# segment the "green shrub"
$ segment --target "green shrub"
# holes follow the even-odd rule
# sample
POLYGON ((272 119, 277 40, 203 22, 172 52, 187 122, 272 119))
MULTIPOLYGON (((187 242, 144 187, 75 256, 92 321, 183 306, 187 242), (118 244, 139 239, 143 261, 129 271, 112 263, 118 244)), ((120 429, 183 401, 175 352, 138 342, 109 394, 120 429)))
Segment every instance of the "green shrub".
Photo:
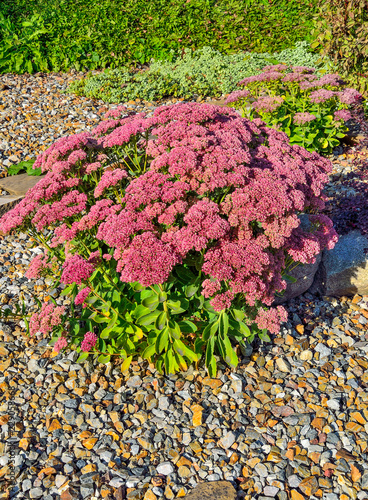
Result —
MULTIPOLYGON (((33 15, 39 15, 48 31, 42 42, 44 63, 52 71, 66 70, 72 67, 81 70, 142 64, 155 60, 171 60, 182 52, 183 48, 196 49, 209 46, 226 53, 239 51, 274 52, 293 46, 296 41, 310 39, 311 21, 315 11, 316 0, 275 0, 272 4, 265 0, 233 0, 229 1, 203 0, 180 1, 168 0, 103 0, 96 2, 89 0, 2 0, 0 10, 14 24, 16 37, 27 40, 26 28, 22 23, 31 19, 33 15)), ((0 29, 0 51, 5 36, 0 29)), ((13 63, 5 71, 17 71, 13 63)))
POLYGON ((194 94, 217 97, 235 90, 238 81, 245 77, 259 73, 266 64, 275 63, 282 61, 290 64, 319 66, 323 68, 320 56, 309 53, 307 42, 297 42, 296 47, 274 54, 240 53, 229 55, 225 55, 209 47, 205 47, 195 52, 189 50, 185 51, 182 58, 177 58, 172 62, 154 61, 147 71, 140 72, 130 71, 126 68, 110 70, 73 82, 69 87, 68 92, 110 102, 124 102, 138 98, 148 101, 161 99, 167 97, 176 97, 191 98, 194 94))
POLYGON ((314 40, 311 46, 322 54, 330 58, 338 71, 349 83, 363 93, 367 94, 368 88, 368 4, 366 0, 325 0, 319 2, 319 9, 314 21, 315 28, 313 32, 314 40))
POLYGON ((49 69, 45 53, 45 42, 48 31, 41 17, 37 14, 33 15, 29 21, 24 21, 21 25, 21 30, 18 30, 15 24, 11 22, 10 18, 6 18, 0 11, 0 73, 9 72, 24 73, 26 72, 31 73, 39 71, 46 71, 49 69))

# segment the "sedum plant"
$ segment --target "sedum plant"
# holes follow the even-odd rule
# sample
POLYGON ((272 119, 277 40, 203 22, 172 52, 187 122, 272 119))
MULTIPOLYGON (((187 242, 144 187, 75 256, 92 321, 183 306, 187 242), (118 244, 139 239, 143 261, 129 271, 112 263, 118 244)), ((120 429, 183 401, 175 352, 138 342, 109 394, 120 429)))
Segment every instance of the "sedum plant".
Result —
POLYGON ((246 52, 227 55, 208 47, 194 51, 189 50, 183 51, 182 58, 177 58, 174 62, 153 61, 148 70, 140 72, 131 71, 127 68, 108 70, 102 73, 72 82, 67 91, 92 98, 101 99, 106 102, 113 102, 117 103, 139 98, 147 101, 158 100, 168 97, 178 97, 189 99, 195 94, 205 97, 210 96, 218 97, 236 89, 237 82, 244 77, 257 74, 267 64, 281 62, 300 65, 312 65, 324 70, 327 63, 318 56, 309 52, 307 42, 300 42, 292 49, 287 49, 278 53, 271 54, 267 53, 261 54, 246 52))
POLYGON ((51 335, 56 352, 69 345, 80 353, 80 362, 90 356, 107 363, 113 356, 122 356, 124 368, 137 356, 153 361, 159 370, 171 374, 203 358, 211 376, 216 374, 216 355, 233 367, 238 363, 236 345, 243 345, 257 337, 269 341, 269 334, 277 334, 287 315, 283 306, 272 307, 275 295, 286 289, 287 272, 298 263, 311 263, 323 248, 332 248, 338 238, 329 218, 318 213, 324 206, 322 190, 331 168, 329 160, 290 143, 285 133, 268 128, 261 120, 248 121, 233 110, 207 104, 187 103, 157 108, 152 116, 127 114, 123 106, 108 112, 105 120, 92 131, 60 139, 37 158, 35 165, 46 174, 27 194, 23 200, 0 220, 0 232, 26 231, 45 247, 45 253, 32 260, 27 277, 50 276, 64 286, 63 294, 71 296, 71 308, 67 311, 53 303, 46 303, 27 322, 30 334, 51 335), (301 214, 307 217, 309 225, 301 225, 301 214))
POLYGON ((275 127, 284 132, 290 137, 290 143, 299 145, 311 151, 316 151, 327 154, 332 152, 333 148, 339 144, 339 139, 344 138, 348 129, 344 123, 352 117, 347 107, 362 99, 360 93, 353 89, 345 87, 344 83, 337 74, 318 75, 313 68, 301 66, 291 66, 280 64, 264 67, 261 74, 243 79, 239 84, 245 89, 236 91, 229 95, 225 102, 233 107, 242 110, 243 115, 251 119, 260 118, 270 126, 275 127))

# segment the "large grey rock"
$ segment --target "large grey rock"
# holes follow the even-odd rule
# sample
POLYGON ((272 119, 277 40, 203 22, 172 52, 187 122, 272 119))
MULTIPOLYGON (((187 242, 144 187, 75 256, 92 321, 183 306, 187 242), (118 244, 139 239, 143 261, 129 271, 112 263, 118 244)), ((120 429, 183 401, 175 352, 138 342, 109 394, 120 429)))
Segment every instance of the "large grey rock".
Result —
POLYGON ((230 482, 226 481, 210 481, 212 482, 201 483, 196 486, 189 494, 185 496, 185 500, 234 500, 238 497, 235 489, 230 482))
POLYGON ((30 176, 26 174, 18 174, 20 175, 11 176, 0 179, 0 187, 6 191, 11 195, 24 196, 28 190, 34 186, 43 176, 30 176))
POLYGON ((0 217, 10 210, 22 199, 23 199, 23 196, 13 196, 10 195, 6 196, 0 196, 0 217))
POLYGON ((291 271, 288 274, 297 280, 295 283, 288 282, 287 287, 282 297, 277 297, 275 300, 273 305, 278 305, 283 303, 308 291, 312 285, 314 281, 315 276, 320 264, 322 259, 322 255, 320 254, 316 257, 316 262, 313 264, 300 264, 295 268, 291 271))
MULTIPOLYGON (((316 262, 312 264, 299 264, 287 274, 296 279, 296 283, 288 282, 286 290, 281 297, 276 297, 273 305, 279 305, 308 291, 314 282, 314 278, 322 259, 322 254, 319 254, 316 258, 316 262)), ((309 231, 311 226, 308 215, 302 213, 299 217, 301 222, 300 227, 305 231, 309 231)))
POLYGON ((368 295, 368 254, 363 251, 368 248, 368 236, 362 235, 359 231, 355 230, 345 235, 340 236, 336 246, 330 251, 324 250, 322 258, 322 262, 316 274, 314 282, 310 290, 313 293, 320 292, 322 295, 340 297, 338 296, 350 296, 355 294, 368 295))

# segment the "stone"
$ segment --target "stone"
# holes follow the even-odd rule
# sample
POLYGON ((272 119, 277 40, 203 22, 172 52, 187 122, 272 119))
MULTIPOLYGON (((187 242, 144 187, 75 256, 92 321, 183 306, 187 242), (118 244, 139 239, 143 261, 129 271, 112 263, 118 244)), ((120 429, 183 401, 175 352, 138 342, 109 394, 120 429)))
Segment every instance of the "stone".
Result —
POLYGON ((18 174, 20 175, 11 176, 0 179, 0 189, 7 191, 10 195, 21 196, 25 196, 26 192, 31 188, 35 186, 44 176, 30 176, 27 174, 18 174))
POLYGON ((236 500, 237 496, 236 490, 230 482, 226 481, 212 481, 210 482, 200 483, 187 495, 185 497, 186 500, 236 500))
POLYGON ((202 419, 203 409, 200 405, 196 404, 191 406, 191 409, 193 413, 192 421, 193 427, 197 427, 201 425, 202 423, 202 419))
POLYGON ((359 481, 361 477, 361 473, 357 467, 352 464, 351 465, 351 477, 354 483, 359 481))
POLYGON ((301 479, 296 474, 292 474, 292 475, 288 477, 288 483, 291 488, 295 488, 299 487, 300 482, 301 484, 301 479))
POLYGON ((277 366, 280 371, 286 373, 290 373, 291 369, 290 364, 286 360, 282 358, 277 358, 276 361, 277 366))
POLYGON ((283 406, 272 405, 271 407, 271 411, 275 417, 287 417, 295 413, 294 410, 294 409, 287 405, 283 406))
POLYGON ((267 485, 264 489, 263 493, 268 497, 275 497, 279 490, 279 488, 274 486, 267 485))
POLYGON ((322 256, 322 261, 315 276, 313 284, 310 290, 311 293, 318 292, 325 296, 332 296, 336 297, 345 296, 352 296, 356 294, 364 295, 368 295, 368 253, 363 252, 368 246, 368 237, 361 234, 359 230, 354 230, 345 235, 341 235, 333 250, 324 250, 322 256))
POLYGON ((332 350, 323 344, 322 343, 318 343, 315 348, 315 351, 319 352, 321 358, 326 357, 328 357, 332 352, 332 350))
POLYGON ((303 294, 308 291, 313 284, 322 259, 322 254, 320 253, 317 257, 315 263, 311 264, 300 264, 288 273, 288 275, 296 279, 296 283, 287 282, 287 287, 285 291, 281 297, 278 297, 274 300, 273 305, 278 305, 282 304, 291 299, 303 294))
POLYGON ((305 497, 296 490, 291 490, 291 499, 294 500, 305 500, 305 497))
POLYGON ((258 463, 254 468, 257 474, 262 477, 267 477, 269 473, 267 468, 264 464, 260 463, 258 463))
POLYGON ((235 435, 231 432, 229 432, 224 436, 223 436, 219 443, 223 448, 227 449, 231 447, 234 443, 236 438, 235 439, 235 435))
POLYGON ((174 467, 171 463, 166 461, 159 464, 156 468, 158 474, 161 474, 166 476, 173 473, 174 471, 174 467))
POLYGON ((132 388, 139 387, 142 383, 142 379, 138 376, 134 376, 130 378, 129 378, 126 384, 128 388, 129 387, 132 388))
POLYGON ((308 350, 305 350, 300 353, 300 359, 304 361, 309 361, 313 358, 313 354, 312 351, 308 350))
POLYGON ((343 448, 339 449, 336 454, 336 459, 338 459, 342 458, 348 461, 354 461, 358 458, 350 453, 350 452, 343 448))
POLYGON ((31 499, 36 499, 40 498, 44 496, 44 492, 41 488, 37 487, 38 488, 33 488, 29 491, 29 495, 31 499))
POLYGON ((192 475, 190 469, 184 465, 180 465, 178 469, 178 473, 179 477, 184 478, 190 477, 192 475))
POLYGON ((308 496, 314 495, 317 491, 319 487, 318 482, 316 476, 311 476, 302 480, 300 484, 299 485, 299 489, 308 496))
POLYGON ((0 217, 10 210, 15 207, 16 204, 20 202, 23 198, 23 196, 10 195, 6 195, 4 196, 0 196, 0 217))

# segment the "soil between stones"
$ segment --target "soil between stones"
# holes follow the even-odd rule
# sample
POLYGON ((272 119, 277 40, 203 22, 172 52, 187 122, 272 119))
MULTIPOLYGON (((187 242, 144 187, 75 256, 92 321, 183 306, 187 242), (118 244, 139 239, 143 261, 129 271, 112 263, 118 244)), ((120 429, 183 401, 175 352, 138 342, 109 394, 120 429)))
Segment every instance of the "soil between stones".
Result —
MULTIPOLYGON (((231 372, 223 366, 216 379, 209 379, 201 369, 169 377, 159 375, 151 365, 139 361, 123 374, 118 365, 75 365, 76 353, 69 352, 52 357, 46 340, 26 338, 22 324, 0 324, 0 498, 90 499, 94 498, 167 499, 182 497, 202 481, 229 480, 235 487, 240 499, 313 499, 340 500, 368 498, 368 360, 368 296, 336 299, 306 294, 287 303, 289 318, 280 335, 269 344, 258 344, 244 352, 238 370, 231 372)), ((4 166, 31 157, 63 135, 83 130, 85 122, 96 124, 109 106, 58 93, 72 75, 23 76, 7 75, 0 80, 12 88, 2 91, 0 139, 3 144, 0 159, 4 166), (15 113, 17 107, 22 107, 23 113, 15 113)), ((26 235, 0 237, 0 306, 11 306, 23 297, 30 311, 35 307, 33 292, 41 299, 51 294, 60 303, 68 303, 43 280, 31 281, 23 276, 29 262, 38 251, 26 235)), ((333 199, 344 187, 341 181, 347 171, 354 172, 357 147, 352 146, 336 158, 334 175, 340 174, 327 190, 333 199)))

